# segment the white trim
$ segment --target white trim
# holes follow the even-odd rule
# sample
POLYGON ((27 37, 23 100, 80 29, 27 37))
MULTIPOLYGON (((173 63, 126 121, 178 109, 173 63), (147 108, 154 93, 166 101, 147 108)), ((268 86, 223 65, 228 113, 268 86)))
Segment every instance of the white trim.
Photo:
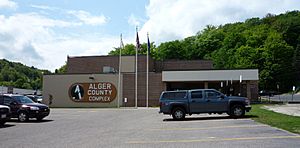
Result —
POLYGON ((244 70, 211 70, 191 71, 163 71, 162 74, 162 81, 165 82, 174 82, 193 81, 218 81, 235 80, 239 81, 240 80, 240 76, 242 76, 243 80, 259 80, 258 75, 258 69, 246 69, 244 70))

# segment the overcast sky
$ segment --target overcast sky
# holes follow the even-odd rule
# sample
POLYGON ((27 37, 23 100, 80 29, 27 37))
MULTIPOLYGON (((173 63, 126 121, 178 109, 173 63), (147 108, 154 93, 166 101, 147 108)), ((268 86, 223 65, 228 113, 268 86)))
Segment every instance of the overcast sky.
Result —
POLYGON ((267 13, 278 14, 294 10, 300 10, 300 2, 297 0, 104 0, 0 0, 0 58, 4 58, 12 61, 20 62, 28 66, 33 66, 42 69, 47 69, 53 71, 63 65, 67 59, 67 55, 72 56, 107 55, 113 48, 120 46, 120 34, 123 34, 124 43, 130 43, 135 44, 135 26, 139 26, 139 30, 140 42, 146 42, 146 33, 149 32, 151 42, 155 42, 157 45, 161 42, 184 38, 195 34, 207 25, 217 25, 242 21, 248 18, 255 17, 264 17, 267 13))

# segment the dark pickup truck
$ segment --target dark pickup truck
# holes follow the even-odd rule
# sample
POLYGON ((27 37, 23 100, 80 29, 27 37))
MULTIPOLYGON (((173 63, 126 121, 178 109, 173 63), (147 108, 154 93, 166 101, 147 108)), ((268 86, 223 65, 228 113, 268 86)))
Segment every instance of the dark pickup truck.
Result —
POLYGON ((216 113, 220 114, 225 113, 235 118, 244 116, 246 110, 248 113, 251 109, 250 100, 244 97, 230 96, 226 96, 218 91, 214 89, 197 89, 193 90, 168 91, 161 92, 160 100, 160 109, 159 113, 167 114, 171 115, 176 120, 181 120, 185 118, 185 115, 188 115, 204 113, 216 113))

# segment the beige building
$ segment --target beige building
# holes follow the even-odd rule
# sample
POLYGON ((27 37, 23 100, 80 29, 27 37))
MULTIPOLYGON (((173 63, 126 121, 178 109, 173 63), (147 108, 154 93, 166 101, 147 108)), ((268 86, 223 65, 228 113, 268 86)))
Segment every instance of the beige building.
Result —
MULTIPOLYGON (((135 106, 135 56, 122 56, 121 67, 120 86, 118 85, 119 79, 118 71, 119 71, 119 56, 85 56, 83 57, 68 57, 67 64, 67 74, 44 75, 43 82, 43 91, 44 103, 49 104, 53 107, 105 107, 130 106, 135 106)), ((218 90, 228 95, 238 95, 245 96, 251 99, 257 99, 258 95, 258 69, 227 70, 214 70, 212 61, 206 60, 176 60, 156 61, 150 58, 149 63, 149 106, 159 106, 159 98, 162 91, 169 90, 213 88, 218 90)), ((138 58, 138 84, 137 103, 139 107, 146 106, 146 56, 140 55, 138 58)))

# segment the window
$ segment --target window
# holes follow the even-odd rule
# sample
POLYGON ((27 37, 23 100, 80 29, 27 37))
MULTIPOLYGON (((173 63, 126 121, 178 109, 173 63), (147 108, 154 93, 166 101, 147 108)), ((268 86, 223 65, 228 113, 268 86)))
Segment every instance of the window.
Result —
POLYGON ((165 92, 162 97, 162 99, 166 99, 175 100, 184 99, 186 95, 186 92, 165 92))
POLYGON ((204 92, 206 93, 205 94, 208 99, 217 99, 217 96, 220 95, 220 94, 212 90, 208 90, 204 92))
POLYGON ((3 99, 3 104, 9 106, 13 100, 9 97, 4 96, 3 99))
POLYGON ((194 99, 202 99, 203 98, 202 91, 194 91, 192 92, 191 93, 191 98, 194 99))
POLYGON ((169 99, 170 97, 169 93, 165 93, 162 95, 162 99, 169 99))
POLYGON ((113 67, 107 66, 103 66, 103 73, 114 73, 115 71, 113 67))
POLYGON ((19 103, 34 103, 32 100, 25 96, 13 96, 14 99, 19 103))

